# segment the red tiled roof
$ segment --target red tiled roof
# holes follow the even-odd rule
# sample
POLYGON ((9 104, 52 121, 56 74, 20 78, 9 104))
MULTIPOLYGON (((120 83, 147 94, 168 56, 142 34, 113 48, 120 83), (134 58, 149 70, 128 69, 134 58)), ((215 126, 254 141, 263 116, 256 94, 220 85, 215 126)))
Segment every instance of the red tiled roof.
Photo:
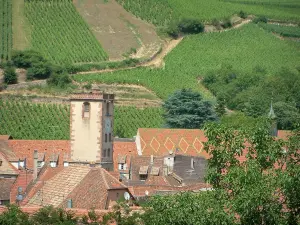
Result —
POLYGON ((207 141, 203 130, 195 129, 167 129, 145 128, 139 128, 137 138, 141 145, 141 151, 143 155, 153 155, 160 156, 168 154, 171 149, 175 154, 183 154, 195 156, 202 156, 207 157, 208 155, 203 149, 203 143, 207 141))
POLYGON ((11 164, 4 155, 4 154, 0 152, 0 158, 1 162, 0 171, 0 175, 16 175, 18 174, 18 170, 16 170, 14 166, 11 165, 11 164))
POLYGON ((34 150, 38 150, 38 153, 45 153, 45 161, 49 161, 52 156, 55 155, 59 154, 59 165, 63 164, 64 159, 64 155, 66 154, 70 155, 70 141, 68 140, 8 140, 8 145, 12 150, 18 159, 22 159, 26 158, 27 162, 27 167, 32 169, 33 165, 33 156, 34 150))
POLYGON ((278 135, 277 135, 279 139, 287 140, 288 138, 292 133, 291 131, 285 130, 278 130, 278 135))
POLYGON ((12 186, 15 181, 15 179, 9 178, 0 178, 0 200, 10 200, 10 191, 12 186))
POLYGON ((82 100, 80 99, 84 100, 86 99, 87 100, 102 100, 103 98, 103 94, 97 93, 77 93, 79 94, 75 94, 71 95, 70 99, 74 100, 78 99, 82 100))
POLYGON ((7 140, 0 140, 0 153, 1 153, 6 157, 8 161, 17 161, 18 159, 14 152, 12 150, 10 146, 9 145, 7 140))
POLYGON ((131 156, 135 156, 137 155, 136 144, 135 142, 114 142, 113 150, 114 150, 113 158, 114 164, 114 171, 118 171, 118 158, 121 156, 127 156, 126 159, 126 163, 128 167, 130 164, 130 160, 131 156))

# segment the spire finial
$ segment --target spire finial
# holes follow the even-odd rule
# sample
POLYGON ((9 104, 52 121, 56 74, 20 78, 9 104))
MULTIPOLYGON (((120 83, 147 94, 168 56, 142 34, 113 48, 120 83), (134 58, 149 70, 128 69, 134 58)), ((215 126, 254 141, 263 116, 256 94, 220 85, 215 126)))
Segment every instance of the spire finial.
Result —
POLYGON ((270 119, 275 119, 276 117, 275 112, 274 114, 273 103, 273 91, 272 94, 271 101, 270 110, 268 116, 270 119))

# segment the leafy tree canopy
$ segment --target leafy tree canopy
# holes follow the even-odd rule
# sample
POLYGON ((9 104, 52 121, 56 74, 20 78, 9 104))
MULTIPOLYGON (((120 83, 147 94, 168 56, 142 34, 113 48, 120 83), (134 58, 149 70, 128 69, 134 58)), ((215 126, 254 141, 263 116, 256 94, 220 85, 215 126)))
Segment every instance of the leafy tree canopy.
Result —
POLYGON ((200 94, 189 89, 183 89, 178 91, 177 91, 167 99, 163 105, 165 112, 164 116, 167 126, 171 128, 199 129, 199 128, 203 127, 204 123, 208 121, 213 121, 217 119, 217 117, 212 106, 211 102, 204 100, 200 94))

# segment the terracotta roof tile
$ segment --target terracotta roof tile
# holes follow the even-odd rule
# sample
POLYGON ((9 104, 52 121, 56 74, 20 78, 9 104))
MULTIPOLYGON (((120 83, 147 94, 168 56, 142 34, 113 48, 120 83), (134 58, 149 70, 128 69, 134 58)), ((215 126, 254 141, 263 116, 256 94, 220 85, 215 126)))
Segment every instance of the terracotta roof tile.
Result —
POLYGON ((22 159, 26 158, 28 168, 32 168, 33 166, 33 154, 34 150, 38 150, 39 155, 40 154, 44 153, 45 155, 45 160, 48 162, 53 155, 57 156, 59 153, 59 164, 62 165, 64 160, 64 156, 66 155, 70 156, 70 141, 68 140, 9 140, 7 145, 11 148, 17 159, 22 159))
POLYGON ((118 171, 119 169, 118 170, 119 157, 126 157, 126 161, 127 167, 129 167, 131 158, 132 156, 136 156, 137 155, 136 144, 135 142, 114 142, 114 147, 113 145, 114 152, 113 156, 114 166, 114 171, 118 171))
POLYGON ((160 156, 164 155, 169 154, 169 151, 173 151, 176 154, 183 154, 197 156, 201 156, 207 157, 208 155, 203 149, 203 143, 207 141, 203 130, 195 129, 169 129, 147 128, 139 128, 138 131, 137 139, 139 139, 141 143, 141 149, 139 149, 143 155, 151 155, 160 156))
POLYGON ((15 179, 9 178, 0 178, 0 200, 10 200, 10 191, 15 181, 15 179))
POLYGON ((18 159, 15 153, 14 153, 7 140, 1 140, 0 138, 0 153, 1 153, 10 161, 17 161, 18 159))
POLYGON ((8 135, 0 135, 0 140, 7 140, 12 139, 12 136, 8 135))
POLYGON ((83 100, 102 100, 103 98, 103 94, 97 93, 79 93, 71 95, 70 99, 73 100, 78 100, 76 99, 83 100))
POLYGON ((0 169, 0 175, 16 175, 18 174, 18 170, 15 169, 7 159, 4 155, 5 154, 0 153, 0 164, 1 162, 0 169))

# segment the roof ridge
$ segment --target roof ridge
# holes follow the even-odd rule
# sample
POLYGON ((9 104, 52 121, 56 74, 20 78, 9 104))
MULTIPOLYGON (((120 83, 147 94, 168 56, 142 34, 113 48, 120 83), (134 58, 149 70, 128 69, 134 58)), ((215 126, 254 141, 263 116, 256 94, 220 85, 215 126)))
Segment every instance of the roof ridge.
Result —
POLYGON ((101 168, 100 168, 101 173, 104 183, 106 187, 106 189, 110 189, 109 188, 104 172, 105 169, 101 168))
MULTIPOLYGON (((114 180, 119 184, 124 187, 126 187, 126 186, 113 176, 107 171, 108 170, 102 169, 105 171, 103 172, 107 174, 105 175, 107 175, 114 180)), ((109 190, 110 188, 107 183, 106 177, 105 176, 105 181, 108 187, 109 190)))

